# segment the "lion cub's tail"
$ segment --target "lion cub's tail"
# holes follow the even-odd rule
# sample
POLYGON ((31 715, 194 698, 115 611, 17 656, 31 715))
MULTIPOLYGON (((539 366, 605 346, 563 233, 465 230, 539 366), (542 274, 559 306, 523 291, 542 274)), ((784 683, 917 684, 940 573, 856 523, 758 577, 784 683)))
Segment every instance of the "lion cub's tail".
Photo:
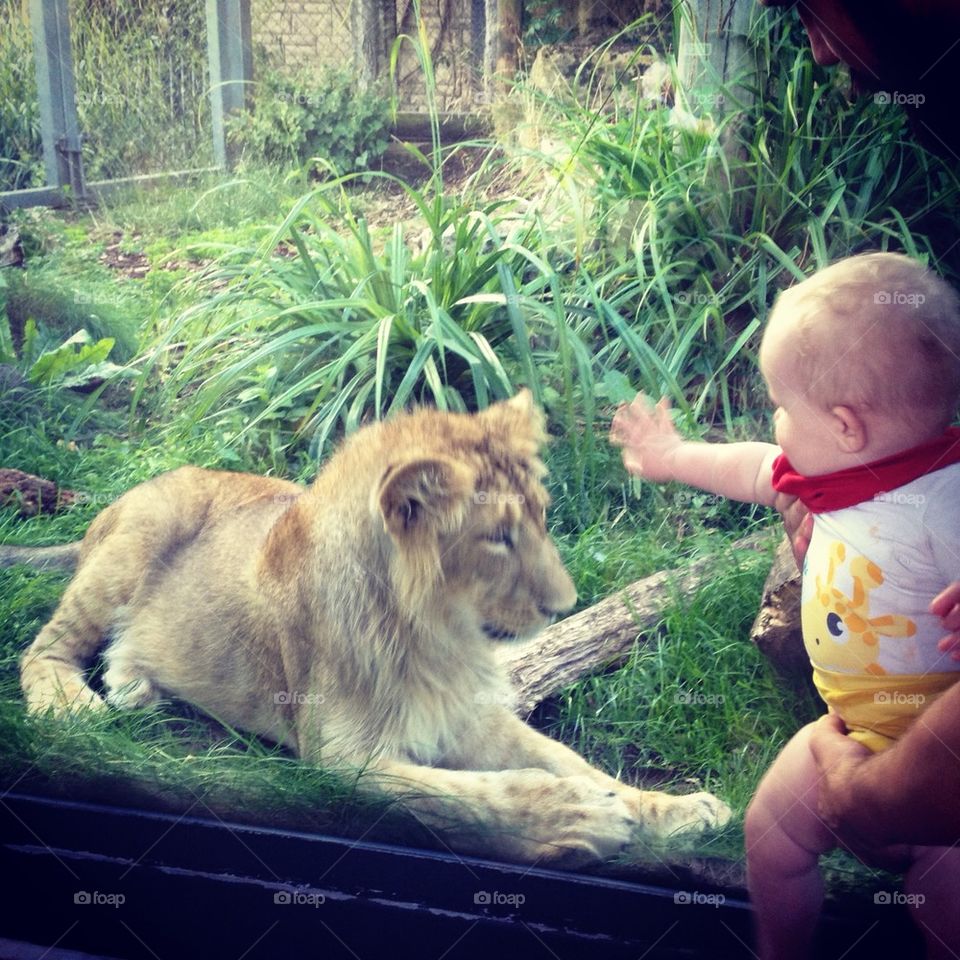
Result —
POLYGON ((55 546, 36 547, 5 545, 0 545, 0 569, 20 564, 40 569, 58 569, 70 571, 76 567, 79 558, 81 541, 55 546))

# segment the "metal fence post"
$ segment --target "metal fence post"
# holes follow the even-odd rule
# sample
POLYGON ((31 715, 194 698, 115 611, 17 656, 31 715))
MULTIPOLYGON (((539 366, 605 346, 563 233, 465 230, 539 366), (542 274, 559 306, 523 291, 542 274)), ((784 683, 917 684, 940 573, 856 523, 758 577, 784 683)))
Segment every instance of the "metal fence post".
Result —
POLYGON ((69 188, 76 199, 84 199, 86 192, 81 156, 81 142, 77 112, 70 35, 68 0, 30 0, 29 15, 33 34, 45 171, 47 184, 58 189, 69 188))
POLYGON ((244 109, 248 99, 248 85, 253 81, 250 0, 206 0, 206 10, 211 89, 211 113, 215 162, 222 167, 228 167, 232 159, 227 143, 225 121, 229 114, 244 109))

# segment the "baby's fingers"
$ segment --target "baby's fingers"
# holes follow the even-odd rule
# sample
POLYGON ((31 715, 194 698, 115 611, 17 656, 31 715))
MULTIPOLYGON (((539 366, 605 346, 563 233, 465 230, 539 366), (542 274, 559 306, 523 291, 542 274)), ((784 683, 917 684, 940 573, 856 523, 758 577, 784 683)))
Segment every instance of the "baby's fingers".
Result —
POLYGON ((628 441, 634 421, 628 406, 622 404, 617 410, 612 420, 609 435, 611 443, 621 446, 625 445, 628 441))
POLYGON ((652 422, 651 407, 649 399, 644 394, 640 394, 628 405, 621 405, 617 410, 611 422, 610 439, 614 444, 622 445, 628 442, 632 434, 639 429, 643 432, 649 429, 652 422))
POLYGON ((655 407, 653 413, 658 428, 661 432, 673 434, 676 433, 676 428, 671 415, 671 404, 668 397, 664 396, 658 402, 655 407))

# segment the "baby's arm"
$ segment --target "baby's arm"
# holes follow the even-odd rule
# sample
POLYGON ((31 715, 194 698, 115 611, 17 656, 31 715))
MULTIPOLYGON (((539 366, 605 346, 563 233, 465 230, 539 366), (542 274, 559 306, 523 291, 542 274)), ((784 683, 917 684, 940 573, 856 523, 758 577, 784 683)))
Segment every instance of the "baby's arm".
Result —
POLYGON ((677 432, 670 417, 668 400, 664 397, 653 409, 645 396, 639 395, 632 403, 619 408, 613 420, 610 436, 611 442, 622 447, 624 464, 631 473, 655 482, 679 481, 731 499, 773 506, 775 495, 772 485, 772 464, 781 451, 776 445, 757 442, 713 443, 686 441, 677 432))

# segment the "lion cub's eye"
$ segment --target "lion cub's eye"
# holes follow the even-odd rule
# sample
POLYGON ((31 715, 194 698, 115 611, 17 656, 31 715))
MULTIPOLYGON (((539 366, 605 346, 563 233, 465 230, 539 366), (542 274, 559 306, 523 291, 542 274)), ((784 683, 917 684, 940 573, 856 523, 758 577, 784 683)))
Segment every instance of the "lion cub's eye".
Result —
POLYGON ((491 543, 503 546, 508 549, 512 549, 514 545, 513 537, 509 528, 503 527, 495 530, 485 535, 484 539, 491 543))

